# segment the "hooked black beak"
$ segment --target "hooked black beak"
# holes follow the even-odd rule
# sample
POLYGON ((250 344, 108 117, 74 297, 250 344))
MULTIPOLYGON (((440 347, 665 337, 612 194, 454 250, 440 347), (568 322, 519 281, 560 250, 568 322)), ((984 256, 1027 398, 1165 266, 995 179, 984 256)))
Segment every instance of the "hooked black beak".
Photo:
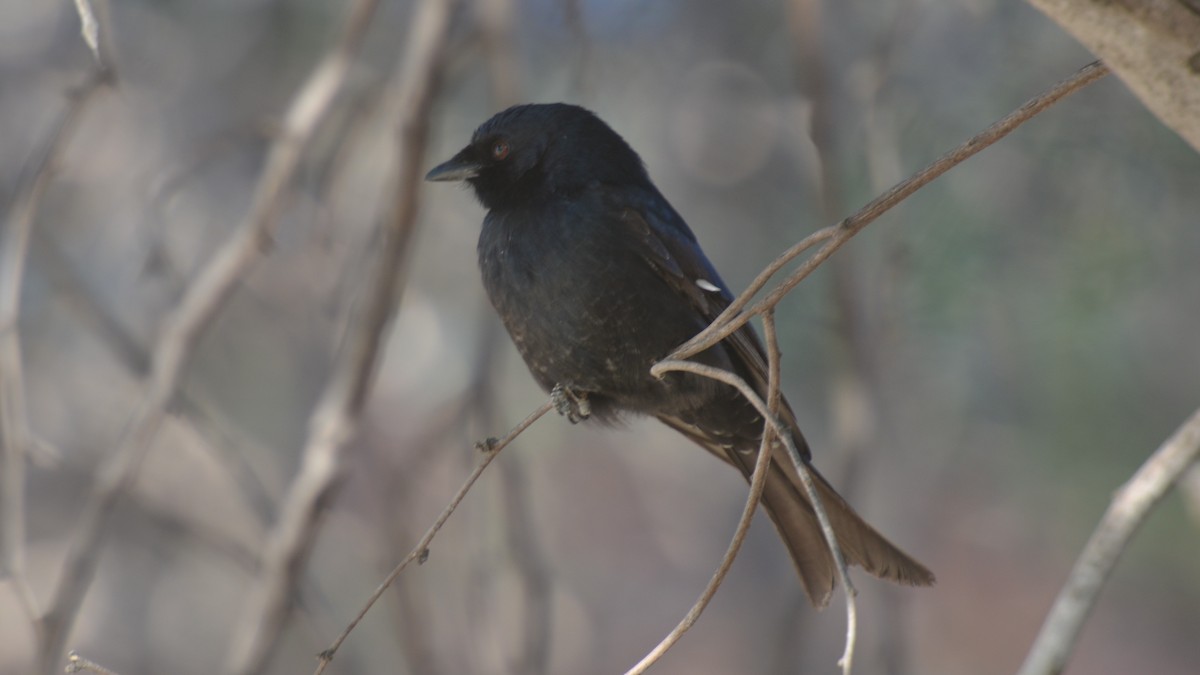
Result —
POLYGON ((466 156, 467 151, 463 150, 449 160, 431 169, 425 176, 426 181, 440 182, 461 181, 476 177, 482 168, 480 163, 466 156))

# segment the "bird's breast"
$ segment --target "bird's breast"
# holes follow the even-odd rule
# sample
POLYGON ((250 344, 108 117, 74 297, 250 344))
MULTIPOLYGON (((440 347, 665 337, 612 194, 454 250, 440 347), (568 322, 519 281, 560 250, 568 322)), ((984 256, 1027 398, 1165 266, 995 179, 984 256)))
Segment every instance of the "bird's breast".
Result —
POLYGON ((536 379, 546 390, 558 384, 610 396, 628 408, 647 409, 650 400, 661 395, 662 382, 649 375, 650 366, 703 327, 703 323, 675 294, 636 249, 640 242, 630 236, 619 219, 573 218, 570 208, 537 213, 488 214, 477 248, 484 285, 493 305, 536 379))

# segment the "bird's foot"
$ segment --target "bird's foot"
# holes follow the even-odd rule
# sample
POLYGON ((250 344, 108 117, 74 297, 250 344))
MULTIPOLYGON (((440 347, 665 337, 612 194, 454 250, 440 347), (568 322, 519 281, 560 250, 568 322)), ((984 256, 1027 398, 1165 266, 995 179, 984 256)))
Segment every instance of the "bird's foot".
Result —
POLYGON ((566 417, 570 423, 574 424, 591 416, 591 409, 586 392, 577 392, 559 383, 551 390, 551 400, 557 412, 561 415, 566 417))

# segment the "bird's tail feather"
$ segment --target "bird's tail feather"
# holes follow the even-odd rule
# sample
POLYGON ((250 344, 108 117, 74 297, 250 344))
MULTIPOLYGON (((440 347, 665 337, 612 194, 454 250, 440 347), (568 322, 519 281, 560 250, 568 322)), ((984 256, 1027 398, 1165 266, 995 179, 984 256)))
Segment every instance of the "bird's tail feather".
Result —
MULTIPOLYGON (((762 499, 762 503, 780 534, 800 576, 804 587, 813 604, 819 607, 827 606, 836 582, 836 574, 833 559, 805 490, 797 476, 779 464, 787 459, 785 453, 777 452, 772 460, 762 499)), ((936 579, 928 569, 890 542, 864 521, 816 470, 809 465, 809 471, 847 564, 860 566, 873 575, 896 583, 918 586, 932 585, 936 579)))
MULTIPOLYGON (((804 589, 815 606, 827 606, 836 582, 836 572, 832 556, 806 492, 784 445, 775 442, 761 501, 782 539, 800 576, 804 589)), ((936 579, 929 570, 890 542, 864 521, 810 464, 808 469, 847 564, 860 566, 872 575, 901 584, 920 586, 932 585, 936 579)), ((736 467, 750 480, 757 457, 758 443, 748 436, 742 440, 744 447, 734 448, 725 439, 718 439, 704 429, 675 416, 659 415, 659 419, 713 454, 736 467)), ((806 450, 802 436, 796 430, 793 435, 798 445, 806 450)))

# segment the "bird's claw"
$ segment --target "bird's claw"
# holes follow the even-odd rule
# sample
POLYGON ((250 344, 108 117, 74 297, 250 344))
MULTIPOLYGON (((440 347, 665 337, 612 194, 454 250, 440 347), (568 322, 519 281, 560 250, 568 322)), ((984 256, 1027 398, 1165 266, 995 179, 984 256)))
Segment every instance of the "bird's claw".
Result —
POLYGON ((590 404, 586 392, 579 393, 559 383, 551 390, 551 400, 557 412, 561 415, 566 417, 570 423, 574 424, 591 416, 590 404))

